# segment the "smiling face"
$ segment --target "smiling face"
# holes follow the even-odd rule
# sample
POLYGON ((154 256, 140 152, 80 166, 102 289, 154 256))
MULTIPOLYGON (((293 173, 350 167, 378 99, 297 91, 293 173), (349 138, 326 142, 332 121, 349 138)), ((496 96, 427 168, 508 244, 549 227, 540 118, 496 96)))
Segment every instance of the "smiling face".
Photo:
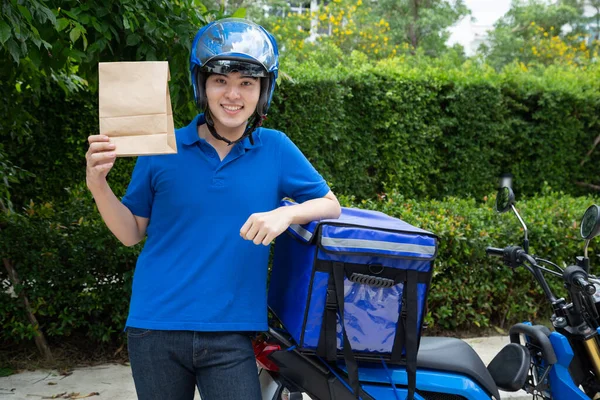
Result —
POLYGON ((241 75, 239 72, 233 72, 226 75, 214 74, 210 75, 207 79, 205 89, 208 105, 212 115, 216 129, 221 135, 225 135, 234 139, 242 134, 246 126, 248 120, 255 110, 260 96, 260 79, 241 75))

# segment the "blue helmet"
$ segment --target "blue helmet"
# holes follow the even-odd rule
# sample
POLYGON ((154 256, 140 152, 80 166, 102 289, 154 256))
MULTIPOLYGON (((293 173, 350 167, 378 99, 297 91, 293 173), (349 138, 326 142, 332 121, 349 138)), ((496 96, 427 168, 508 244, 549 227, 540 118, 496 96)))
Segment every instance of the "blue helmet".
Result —
POLYGON ((261 119, 266 116, 274 90, 279 67, 278 50, 275 39, 262 27, 247 20, 235 18, 227 18, 210 23, 199 30, 193 41, 190 58, 190 70, 195 100, 201 110, 205 110, 207 106, 207 101, 205 93, 205 82, 209 74, 214 73, 225 74, 236 71, 248 76, 261 78, 261 92, 256 110, 257 114, 261 119))

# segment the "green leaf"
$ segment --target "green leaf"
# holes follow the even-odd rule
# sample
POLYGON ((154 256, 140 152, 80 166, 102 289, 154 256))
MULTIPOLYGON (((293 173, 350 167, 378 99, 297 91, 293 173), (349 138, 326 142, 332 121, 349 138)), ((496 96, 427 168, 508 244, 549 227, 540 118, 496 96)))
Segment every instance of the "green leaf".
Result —
POLYGON ((28 53, 28 57, 37 69, 38 68, 39 68, 41 64, 41 55, 39 49, 35 47, 31 47, 31 48, 28 53))
POLYGON ((74 20, 76 20, 78 19, 76 14, 72 12, 65 9, 61 9, 61 12, 65 13, 67 16, 74 20))
POLYGON ((40 40, 39 35, 31 37, 32 42, 37 46, 38 50, 41 46, 41 42, 42 44, 41 38, 40 40))
POLYGON ((97 18, 101 18, 105 16, 109 13, 108 9, 101 7, 103 8, 96 8, 95 13, 96 11, 96 16, 97 18))
POLYGON ((127 35, 126 45, 129 46, 135 46, 140 43, 141 39, 142 38, 138 35, 134 33, 132 33, 127 35))
POLYGON ((10 38, 11 34, 11 30, 10 26, 3 21, 0 20, 0 45, 2 45, 10 38))
POLYGON ((158 60, 156 54, 155 50, 152 48, 150 48, 150 49, 146 55, 146 60, 149 61, 156 61, 158 60))
POLYGON ((19 64, 20 56, 19 48, 16 42, 12 39, 10 39, 7 43, 7 48, 13 59, 17 64, 19 64))
POLYGON ((70 24, 70 20, 66 18, 59 18, 57 21, 57 31, 60 32, 66 28, 70 24))
POLYGON ((94 18, 92 20, 92 24, 94 28, 95 28, 97 32, 103 33, 106 29, 94 18))
POLYGON ((208 8, 203 3, 201 0, 193 0, 193 7, 201 12, 201 13, 209 11, 208 10, 208 8))
POLYGON ((72 43, 75 43, 80 36, 81 35, 81 31, 79 27, 75 27, 70 31, 69 36, 72 43))
POLYGON ((83 43, 83 47, 84 51, 87 49, 88 43, 86 35, 83 35, 82 37, 83 43))
POLYGON ((28 8, 24 7, 26 6, 19 5, 17 6, 22 16, 31 24, 32 22, 32 17, 31 13, 28 8))
POLYGON ((246 8, 240 8, 236 10, 232 15, 233 18, 245 18, 247 14, 247 12, 246 8))
POLYGON ((40 9, 43 14, 48 18, 55 27, 57 23, 56 17, 52 11, 48 8, 44 6, 41 6, 40 9))
POLYGON ((123 22, 124 28, 126 29, 130 29, 130 24, 126 16, 123 16, 122 20, 123 22))

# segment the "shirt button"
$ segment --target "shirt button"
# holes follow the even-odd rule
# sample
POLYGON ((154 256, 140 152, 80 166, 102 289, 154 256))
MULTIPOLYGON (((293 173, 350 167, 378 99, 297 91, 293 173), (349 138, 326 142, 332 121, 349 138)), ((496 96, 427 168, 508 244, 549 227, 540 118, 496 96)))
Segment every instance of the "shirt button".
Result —
POLYGON ((224 184, 223 179, 219 178, 214 178, 213 181, 213 186, 220 187, 224 186, 224 184))

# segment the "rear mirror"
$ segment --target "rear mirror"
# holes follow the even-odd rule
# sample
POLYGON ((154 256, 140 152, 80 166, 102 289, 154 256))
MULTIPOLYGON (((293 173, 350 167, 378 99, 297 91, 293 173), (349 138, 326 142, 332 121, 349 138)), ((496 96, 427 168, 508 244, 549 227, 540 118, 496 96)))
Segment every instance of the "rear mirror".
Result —
POLYGON ((499 213, 503 213, 511 209, 511 207, 514 203, 515 199, 513 191, 510 187, 503 187, 498 190, 496 201, 496 209, 499 213))
POLYGON ((589 240, 598 235, 600 228, 600 207, 594 204, 589 207, 586 211, 582 219, 581 224, 580 232, 582 237, 589 240))

